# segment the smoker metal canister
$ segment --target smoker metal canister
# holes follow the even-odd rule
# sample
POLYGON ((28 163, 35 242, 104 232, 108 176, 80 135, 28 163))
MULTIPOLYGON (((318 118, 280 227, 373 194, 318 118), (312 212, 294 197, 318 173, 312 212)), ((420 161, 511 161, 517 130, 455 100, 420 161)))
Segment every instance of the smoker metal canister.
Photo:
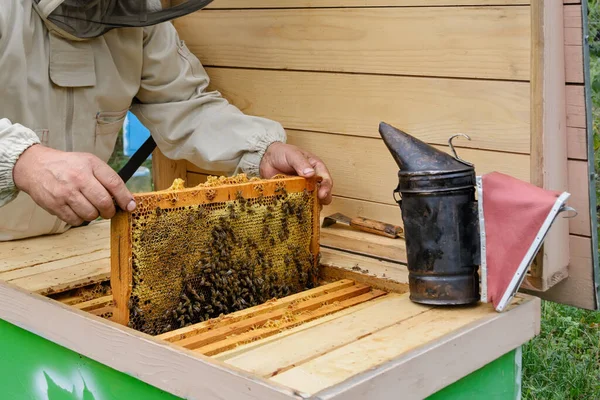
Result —
POLYGON ((475 191, 476 181, 474 169, 472 165, 449 155, 385 123, 380 123, 380 133, 400 169, 398 173, 399 183, 394 193, 400 197, 397 201, 400 207, 404 225, 409 274, 410 299, 417 303, 437 305, 459 305, 476 303, 480 300, 478 267, 479 259, 479 235, 475 191))

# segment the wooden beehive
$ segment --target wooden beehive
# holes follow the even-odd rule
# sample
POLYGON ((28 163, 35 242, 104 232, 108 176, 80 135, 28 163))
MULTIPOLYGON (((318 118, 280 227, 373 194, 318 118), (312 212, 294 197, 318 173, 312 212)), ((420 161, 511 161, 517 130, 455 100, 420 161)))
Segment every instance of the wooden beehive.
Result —
POLYGON ((273 298, 282 297, 314 287, 317 283, 319 246, 319 204, 316 197, 316 180, 297 177, 276 177, 272 179, 247 179, 244 174, 233 178, 216 178, 192 188, 183 188, 182 181, 164 191, 135 195, 137 207, 133 213, 120 211, 111 221, 111 283, 115 304, 114 321, 149 334, 158 334, 257 305, 273 298))
MULTIPOLYGON (((289 141, 323 157, 335 179, 334 200, 322 213, 340 212, 400 223, 400 214, 391 194, 397 182, 395 165, 379 139, 375 127, 383 119, 439 146, 445 146, 449 134, 468 133, 472 141, 456 141, 459 156, 476 164, 478 173, 498 170, 543 186, 566 183, 578 215, 559 228, 559 245, 545 247, 546 262, 531 271, 528 282, 539 286, 536 296, 588 308, 597 308, 595 273, 597 240, 588 208, 592 191, 583 176, 593 175, 593 159, 585 133, 590 131, 589 108, 584 95, 582 4, 579 0, 550 1, 508 0, 254 0, 216 0, 207 9, 174 22, 181 38, 205 65, 214 87, 247 113, 280 120, 289 133, 289 141)), ((79 353, 111 368, 122 380, 101 385, 121 388, 120 383, 135 379, 186 399, 219 400, 225 398, 256 400, 396 399, 399 392, 407 399, 424 399, 514 350, 539 332, 539 299, 519 294, 511 309, 500 315, 485 305, 458 309, 420 306, 407 299, 404 241, 377 237, 337 226, 321 229, 321 280, 317 288, 152 337, 75 310, 109 317, 111 304, 105 296, 84 302, 75 288, 109 279, 109 223, 101 222, 62 234, 0 245, 0 280, 0 309, 2 318, 44 338, 42 345, 27 350, 44 356, 48 348, 79 353), (348 298, 319 308, 306 295, 337 300, 345 289, 348 298), (64 306, 27 292, 45 293, 70 305, 64 306), (258 324, 255 329, 244 326, 245 317, 258 324)), ((164 190, 179 176, 191 187, 215 173, 181 161, 166 160, 158 151, 153 159, 156 186, 164 190)), ((518 381, 518 356, 512 369, 512 388, 518 381)), ((47 357, 45 371, 59 361, 47 357)), ((39 372, 39 357, 35 357, 31 367, 39 372)), ((481 383, 486 371, 472 379, 481 383)), ((76 355, 78 369, 86 362, 76 355)), ((497 382, 504 374, 489 374, 497 382)), ((15 361, 7 357, 3 366, 15 361)))

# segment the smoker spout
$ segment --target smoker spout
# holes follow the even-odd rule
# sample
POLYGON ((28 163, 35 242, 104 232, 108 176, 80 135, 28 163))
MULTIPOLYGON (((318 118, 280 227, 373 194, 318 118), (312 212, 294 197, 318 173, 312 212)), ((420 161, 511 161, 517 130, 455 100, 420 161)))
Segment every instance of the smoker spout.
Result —
POLYGON ((379 132, 384 142, 397 164, 400 170, 404 172, 427 172, 464 170, 467 166, 450 155, 384 122, 380 122, 379 127, 379 132))

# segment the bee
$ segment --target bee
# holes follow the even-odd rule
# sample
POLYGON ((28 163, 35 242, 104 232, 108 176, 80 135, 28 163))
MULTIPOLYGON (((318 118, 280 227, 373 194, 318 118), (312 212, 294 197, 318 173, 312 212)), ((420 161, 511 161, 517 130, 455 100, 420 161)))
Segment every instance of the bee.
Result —
POLYGON ((137 319, 142 313, 142 311, 139 307, 135 306, 131 311, 131 314, 133 319, 137 319))
POLYGON ((128 307, 130 310, 134 308, 137 304, 138 303, 134 297, 133 297, 128 300, 128 307))
POLYGON ((162 214, 162 210, 158 205, 155 210, 157 216, 160 217, 162 214))

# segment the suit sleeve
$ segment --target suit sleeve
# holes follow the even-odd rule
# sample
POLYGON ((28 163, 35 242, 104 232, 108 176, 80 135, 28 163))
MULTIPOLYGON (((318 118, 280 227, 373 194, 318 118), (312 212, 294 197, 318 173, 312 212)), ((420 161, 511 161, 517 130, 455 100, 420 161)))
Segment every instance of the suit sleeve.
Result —
POLYGON ((170 159, 186 159, 203 170, 231 173, 243 172, 251 176, 259 176, 259 165, 263 155, 269 145, 275 141, 286 142, 286 133, 282 126, 277 122, 264 118, 247 115, 231 104, 216 91, 208 91, 209 77, 200 62, 179 38, 175 29, 171 23, 164 23, 146 29, 144 41, 144 62, 140 89, 137 95, 132 111, 151 132, 159 148, 170 159))
MULTIPOLYGON (((0 207, 6 205, 17 197, 18 191, 14 184, 13 177, 13 169, 15 164, 22 153, 32 145, 40 142, 38 136, 30 129, 19 124, 15 124, 6 118, 2 118, 2 110, 0 110, 0 207)), ((7 34, 10 24, 6 20, 11 13, 12 2, 9 2, 0 8, 0 51, 4 51, 8 43, 7 34)), ((2 63, 3 58, 0 56, 0 70, 6 71, 2 63)))

